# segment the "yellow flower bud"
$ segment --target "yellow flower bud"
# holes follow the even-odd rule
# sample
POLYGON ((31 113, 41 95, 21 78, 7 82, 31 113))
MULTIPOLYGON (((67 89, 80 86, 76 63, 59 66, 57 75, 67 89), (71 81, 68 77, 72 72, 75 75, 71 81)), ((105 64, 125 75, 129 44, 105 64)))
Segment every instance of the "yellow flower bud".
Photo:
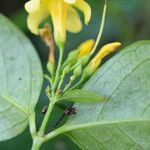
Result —
POLYGON ((108 44, 104 45, 93 59, 90 63, 92 69, 93 67, 94 70, 97 69, 101 62, 104 57, 105 57, 116 50, 121 46, 121 43, 117 42, 115 42, 108 44))
POLYGON ((121 43, 117 42, 112 43, 108 44, 107 44, 103 46, 97 54, 91 61, 85 69, 84 68, 83 76, 88 77, 90 76, 96 71, 100 64, 103 58, 105 57, 116 50, 121 46, 121 43))
POLYGON ((90 55, 91 52, 94 45, 94 40, 92 39, 90 39, 86 41, 81 44, 78 48, 80 51, 78 55, 78 58, 82 58, 81 57, 86 55, 90 55))

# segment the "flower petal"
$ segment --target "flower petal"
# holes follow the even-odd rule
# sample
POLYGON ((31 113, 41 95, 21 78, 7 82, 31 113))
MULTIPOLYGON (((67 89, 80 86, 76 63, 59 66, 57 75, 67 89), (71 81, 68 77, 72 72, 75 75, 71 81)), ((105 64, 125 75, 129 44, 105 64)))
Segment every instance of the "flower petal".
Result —
POLYGON ((34 13, 29 14, 27 21, 28 27, 32 33, 37 34, 38 34, 38 27, 41 22, 49 15, 49 12, 45 9, 42 8, 40 9, 34 13))
POLYGON ((85 20, 85 24, 88 24, 89 20, 90 22, 91 14, 91 8, 89 4, 83 0, 77 0, 75 1, 77 2, 72 5, 77 8, 83 12, 84 14, 85 20))
POLYGON ((57 42, 58 43, 62 42, 64 43, 66 39, 66 18, 68 10, 69 5, 62 0, 49 0, 49 11, 51 15, 53 23, 54 29, 54 33, 55 39, 57 42))
POLYGON ((74 8, 70 7, 69 7, 67 15, 66 24, 67 30, 70 32, 76 33, 80 31, 81 31, 82 27, 82 21, 81 23, 80 17, 78 13, 74 8))
POLYGON ((73 4, 77 1, 75 0, 65 0, 63 1, 69 4, 73 4))
POLYGON ((39 8, 40 6, 40 1, 42 0, 31 0, 29 1, 25 4, 25 8, 28 13, 32 13, 36 12, 39 8))

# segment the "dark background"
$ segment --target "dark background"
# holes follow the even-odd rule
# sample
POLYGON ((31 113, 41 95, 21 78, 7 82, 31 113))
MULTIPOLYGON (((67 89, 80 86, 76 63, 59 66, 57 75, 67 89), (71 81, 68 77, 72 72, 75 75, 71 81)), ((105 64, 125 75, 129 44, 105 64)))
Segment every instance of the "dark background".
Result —
MULTIPOLYGON (((108 42, 118 41, 122 43, 122 48, 138 40, 148 40, 150 36, 150 0, 109 0, 107 16, 106 21, 105 28, 102 39, 99 45, 99 47, 108 42)), ((32 35, 27 28, 26 23, 26 19, 27 15, 24 9, 24 3, 28 0, 0 0, 0 12, 10 18, 26 35, 30 38, 37 50, 41 59, 45 73, 45 68, 47 60, 48 53, 48 49, 44 44, 39 37, 32 35)), ((99 24, 101 17, 103 4, 103 0, 88 0, 92 8, 92 19, 89 25, 84 27, 83 31, 77 34, 68 34, 66 49, 66 53, 71 50, 77 47, 80 43, 89 38, 96 38, 98 32, 99 24)), ((32 141, 27 127, 24 133, 16 137, 11 140, 3 142, 0 142, 0 150, 29 150, 31 146, 32 141)), ((60 136, 49 142, 43 145, 42 149, 45 150, 51 149, 56 150, 78 150, 80 149, 65 136, 60 136)), ((39 102, 37 108, 37 113, 47 102, 46 95, 42 94, 39 102)), ((55 120, 61 114, 61 110, 56 108, 52 120, 55 120)), ((48 83, 44 82, 44 88, 48 83)), ((56 58, 57 56, 57 49, 56 51, 56 58)), ((82 19, 83 19, 82 13, 81 15, 82 19)))

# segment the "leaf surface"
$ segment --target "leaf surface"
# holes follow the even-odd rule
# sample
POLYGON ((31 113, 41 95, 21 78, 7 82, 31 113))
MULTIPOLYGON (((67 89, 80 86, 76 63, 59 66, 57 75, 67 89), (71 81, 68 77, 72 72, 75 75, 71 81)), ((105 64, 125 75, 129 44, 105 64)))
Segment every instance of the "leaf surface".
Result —
POLYGON ((97 93, 82 89, 76 89, 78 90, 74 90, 66 92, 60 97, 60 100, 63 100, 75 102, 83 102, 81 103, 90 102, 97 102, 106 100, 104 99, 105 98, 101 96, 97 94, 97 93))
POLYGON ((28 121, 29 113, 33 111, 38 100, 43 80, 42 77, 42 71, 41 66, 38 55, 30 42, 10 21, 0 14, 0 141, 9 139, 17 135, 23 131, 28 125, 28 121))
POLYGON ((150 150, 150 41, 141 41, 132 44, 126 48, 122 50, 112 58, 103 65, 97 72, 88 82, 84 87, 84 89, 96 92, 97 94, 104 95, 107 101, 89 104, 85 103, 75 103, 74 107, 78 110, 76 116, 70 116, 69 119, 63 127, 62 126, 61 132, 67 132, 68 136, 82 149, 91 150, 130 150, 128 149, 137 150, 150 150))

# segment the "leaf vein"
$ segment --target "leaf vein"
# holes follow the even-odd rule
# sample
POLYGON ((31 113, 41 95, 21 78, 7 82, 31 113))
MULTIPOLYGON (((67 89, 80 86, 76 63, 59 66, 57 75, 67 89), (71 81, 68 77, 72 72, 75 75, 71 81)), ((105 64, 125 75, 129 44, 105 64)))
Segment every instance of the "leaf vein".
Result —
POLYGON ((103 110, 106 104, 110 99, 116 91, 120 86, 125 79, 132 73, 140 66, 144 64, 145 62, 150 61, 150 58, 149 58, 147 59, 146 59, 138 64, 135 66, 137 67, 135 67, 127 74, 125 76, 120 82, 112 93, 106 100, 103 105, 97 118, 99 118, 102 113, 103 110))
POLYGON ((8 102, 13 105, 20 110, 26 114, 28 114, 28 110, 25 110, 27 109, 21 106, 20 108, 19 104, 17 104, 14 100, 10 100, 9 98, 2 95, 0 95, 0 98, 4 99, 8 102))
POLYGON ((14 106, 12 105, 6 109, 2 111, 0 111, 1 114, 4 113, 9 110, 14 106))
POLYGON ((7 131, 10 130, 11 130, 17 126, 25 122, 28 118, 28 117, 23 120, 15 124, 11 127, 9 129, 7 128, 6 130, 0 131, 1 135, 2 134, 7 131))
POLYGON ((85 146, 81 145, 75 137, 70 133, 69 132, 68 136, 71 137, 74 142, 75 143, 83 150, 87 149, 85 146))
POLYGON ((122 130, 119 126, 120 125, 114 124, 123 134, 135 144, 139 146, 142 150, 146 150, 144 148, 135 141, 134 141, 132 137, 131 137, 126 133, 124 133, 126 132, 122 130))
POLYGON ((85 132, 95 140, 106 150, 108 150, 105 146, 100 140, 96 138, 86 130, 84 129, 82 130, 85 132))

